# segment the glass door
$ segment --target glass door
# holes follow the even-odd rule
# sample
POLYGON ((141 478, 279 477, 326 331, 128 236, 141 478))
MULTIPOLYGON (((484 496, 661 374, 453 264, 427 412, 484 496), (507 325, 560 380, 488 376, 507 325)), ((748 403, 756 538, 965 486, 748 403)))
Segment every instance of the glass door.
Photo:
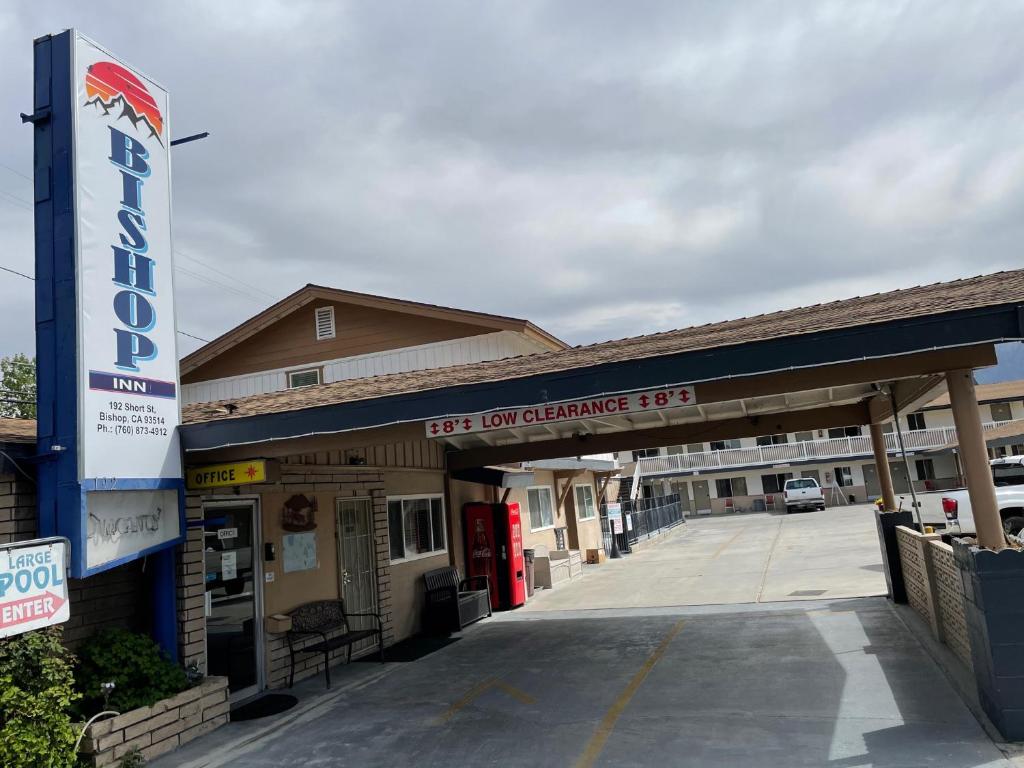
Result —
MULTIPOLYGON (((377 611, 376 562, 373 534, 372 502, 367 498, 338 499, 336 503, 338 540, 338 559, 340 591, 347 613, 372 613, 377 611)), ((366 618, 356 618, 352 620, 352 628, 376 628, 375 620, 366 618)))
POLYGON ((238 700, 259 692, 262 683, 261 578, 257 553, 259 537, 255 501, 209 502, 204 505, 204 551, 205 603, 208 675, 227 676, 232 700, 238 700))

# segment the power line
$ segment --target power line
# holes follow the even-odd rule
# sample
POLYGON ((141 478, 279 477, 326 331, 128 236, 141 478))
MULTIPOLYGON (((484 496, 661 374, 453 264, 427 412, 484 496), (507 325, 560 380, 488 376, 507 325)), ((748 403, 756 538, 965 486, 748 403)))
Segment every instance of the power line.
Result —
POLYGON ((31 212, 33 210, 32 205, 23 200, 22 199, 8 193, 0 191, 0 195, 5 195, 0 197, 0 201, 5 202, 15 207, 31 212))
MULTIPOLYGON (((0 270, 34 281, 35 278, 26 274, 6 267, 0 266, 0 270)), ((181 330, 177 330, 178 333, 205 343, 209 343, 209 340, 204 339, 195 335, 181 330)), ((22 365, 27 365, 23 363, 19 363, 22 365)))
POLYGON ((13 269, 5 267, 0 264, 0 270, 28 279, 33 281, 36 279, 31 276, 13 269))
POLYGON ((260 293, 272 300, 275 298, 272 294, 257 287, 237 279, 237 277, 231 274, 219 269, 200 259, 175 248, 173 252, 204 266, 213 271, 236 282, 260 293))
POLYGON ((6 169, 12 173, 25 179, 32 183, 33 179, 31 177, 6 164, 7 163, 0 162, 0 166, 6 169))

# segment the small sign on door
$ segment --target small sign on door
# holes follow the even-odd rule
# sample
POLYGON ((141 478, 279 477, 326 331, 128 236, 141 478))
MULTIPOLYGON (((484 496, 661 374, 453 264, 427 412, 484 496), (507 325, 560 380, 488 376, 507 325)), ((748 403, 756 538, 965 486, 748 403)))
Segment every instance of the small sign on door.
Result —
POLYGON ((221 554, 221 580, 226 581, 237 579, 237 553, 234 551, 226 551, 221 554))
POLYGON ((217 536, 219 540, 223 540, 236 538, 238 535, 238 529, 233 527, 231 528, 222 528, 217 531, 217 536))

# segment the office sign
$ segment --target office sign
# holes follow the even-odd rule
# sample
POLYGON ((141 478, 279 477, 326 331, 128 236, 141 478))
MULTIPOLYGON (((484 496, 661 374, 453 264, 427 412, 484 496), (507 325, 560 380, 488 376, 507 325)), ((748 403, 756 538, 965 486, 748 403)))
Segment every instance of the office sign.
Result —
POLYGON ((265 482, 268 477, 266 460, 251 460, 242 462, 210 465, 188 468, 186 474, 187 488, 192 489, 199 489, 234 486, 246 484, 265 482))
POLYGON ((626 416, 652 411, 697 405, 693 386, 675 387, 530 406, 524 408, 506 409, 426 421, 425 429, 427 438, 437 438, 505 429, 512 429, 590 419, 600 419, 605 417, 626 416))
POLYGON ((36 41, 36 109, 50 110, 36 125, 37 355, 39 359, 40 451, 55 454, 53 471, 40 474, 41 528, 72 539, 72 575, 84 576, 181 541, 183 530, 183 482, 178 430, 180 418, 172 264, 168 93, 159 85, 74 30, 36 41))
POLYGON ((66 577, 67 541, 60 539, 31 541, 0 546, 0 639, 67 621, 70 617, 66 577))

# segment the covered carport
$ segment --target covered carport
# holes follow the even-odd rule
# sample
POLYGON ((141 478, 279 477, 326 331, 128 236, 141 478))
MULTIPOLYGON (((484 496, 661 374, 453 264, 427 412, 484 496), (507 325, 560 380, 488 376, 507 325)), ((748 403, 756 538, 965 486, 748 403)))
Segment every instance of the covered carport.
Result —
MULTIPOLYGON (((869 424, 886 508, 895 509, 881 425, 895 413, 914 410, 947 386, 958 432, 962 461, 974 511, 980 548, 962 552, 960 566, 979 592, 987 590, 985 576, 995 568, 987 557, 1007 548, 995 503, 972 372, 995 363, 994 343, 1024 338, 1024 270, 897 291, 715 324, 507 360, 338 383, 190 407, 182 439, 191 458, 271 455, 286 442, 291 452, 325 435, 345 434, 350 442, 362 431, 400 427, 444 446, 447 471, 743 436, 869 424)), ((1024 736, 1024 685, 993 663, 995 643, 1004 655, 1012 642, 1002 631, 1021 616, 980 598, 968 606, 979 691, 986 711, 1009 738, 1024 736)), ((1000 595, 1024 586, 1018 552, 1000 553, 1000 595)))

